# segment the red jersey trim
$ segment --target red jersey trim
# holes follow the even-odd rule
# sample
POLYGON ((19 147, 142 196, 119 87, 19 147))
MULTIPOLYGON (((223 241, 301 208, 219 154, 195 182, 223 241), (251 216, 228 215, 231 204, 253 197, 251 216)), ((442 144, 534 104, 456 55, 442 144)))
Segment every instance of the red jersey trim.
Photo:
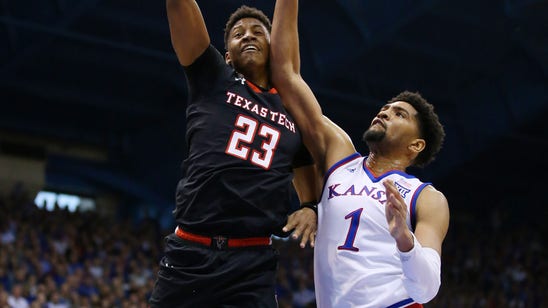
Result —
POLYGON ((276 89, 275 88, 271 88, 267 91, 265 91, 261 90, 258 86, 255 85, 251 82, 247 80, 246 81, 247 84, 254 92, 259 93, 267 92, 272 94, 276 94, 278 93, 276 89))

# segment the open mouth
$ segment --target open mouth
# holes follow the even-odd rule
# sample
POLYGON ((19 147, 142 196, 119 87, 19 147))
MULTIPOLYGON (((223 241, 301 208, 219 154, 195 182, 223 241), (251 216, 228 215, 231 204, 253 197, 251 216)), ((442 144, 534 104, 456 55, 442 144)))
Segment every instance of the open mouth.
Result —
POLYGON ((253 45, 246 45, 242 50, 242 52, 250 52, 250 51, 252 52, 257 51, 259 50, 257 46, 253 45))

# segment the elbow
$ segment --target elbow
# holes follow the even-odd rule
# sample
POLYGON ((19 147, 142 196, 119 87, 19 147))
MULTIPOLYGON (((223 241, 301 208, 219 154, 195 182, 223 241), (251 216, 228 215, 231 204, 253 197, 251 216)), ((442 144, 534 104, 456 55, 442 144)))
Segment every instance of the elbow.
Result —
POLYGON ((441 285, 441 281, 440 277, 431 279, 429 283, 417 283, 416 281, 412 281, 408 279, 404 279, 404 286, 408 293, 408 294, 415 302, 423 304, 428 302, 432 300, 437 294, 441 285))
POLYGON ((181 1, 173 0, 166 0, 166 8, 168 12, 174 12, 178 11, 181 6, 181 1))
POLYGON ((441 285, 441 259, 439 254, 434 249, 426 247, 423 248, 418 241, 415 241, 415 246, 409 253, 400 255, 403 267, 403 284, 409 295, 413 300, 419 303, 426 303, 433 299, 437 294, 441 285))

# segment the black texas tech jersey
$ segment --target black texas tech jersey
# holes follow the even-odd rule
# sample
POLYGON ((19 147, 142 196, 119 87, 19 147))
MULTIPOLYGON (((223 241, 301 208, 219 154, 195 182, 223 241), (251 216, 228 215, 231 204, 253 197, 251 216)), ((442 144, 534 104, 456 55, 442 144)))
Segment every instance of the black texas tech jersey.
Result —
POLYGON ((292 118, 283 107, 280 98, 275 89, 262 90, 245 79, 226 63, 220 53, 212 45, 190 66, 185 68, 189 89, 189 100, 186 112, 187 121, 186 138, 188 145, 188 156, 183 163, 183 176, 177 187, 175 217, 178 224, 188 231, 206 235, 225 235, 235 237, 269 236, 280 231, 289 213, 292 190, 292 168, 311 163, 311 159, 302 143, 300 134, 292 118))

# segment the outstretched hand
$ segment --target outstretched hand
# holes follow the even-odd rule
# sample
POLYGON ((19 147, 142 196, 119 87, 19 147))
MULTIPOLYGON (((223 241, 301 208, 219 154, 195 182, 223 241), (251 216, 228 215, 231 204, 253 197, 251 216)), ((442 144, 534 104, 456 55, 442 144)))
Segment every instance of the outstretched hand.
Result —
POLYGON ((405 236, 408 229, 406 222, 407 212, 407 207, 403 199, 397 189, 392 180, 386 180, 382 182, 386 189, 386 193, 387 199, 385 207, 386 207, 386 217, 389 228, 390 234, 397 240, 405 236))
POLYGON ((291 236, 294 240, 295 239, 301 238, 300 247, 302 248, 306 247, 307 242, 309 242, 311 247, 314 247, 315 238, 317 229, 317 215, 312 209, 308 208, 302 208, 289 215, 287 224, 283 227, 283 231, 286 232, 294 230, 291 236))

